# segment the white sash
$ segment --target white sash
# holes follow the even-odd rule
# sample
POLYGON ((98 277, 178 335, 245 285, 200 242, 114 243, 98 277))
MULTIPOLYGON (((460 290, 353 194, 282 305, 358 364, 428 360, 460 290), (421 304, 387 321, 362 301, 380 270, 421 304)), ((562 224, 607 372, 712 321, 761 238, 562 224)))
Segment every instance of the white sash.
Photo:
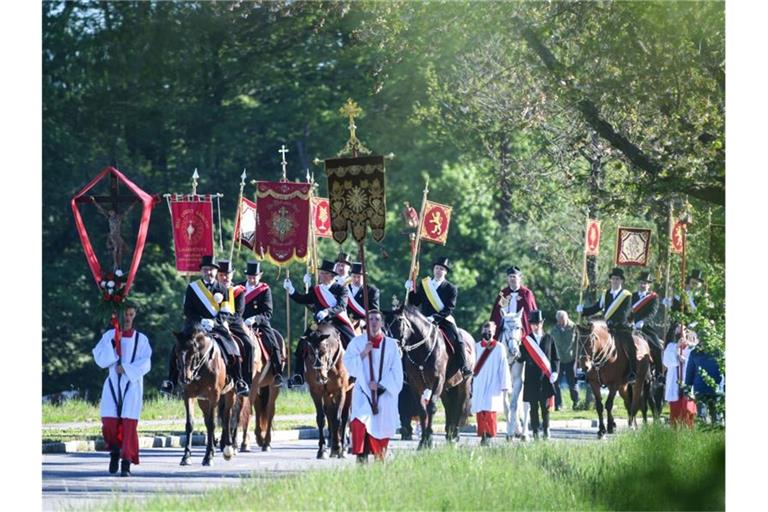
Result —
POLYGON ((219 305, 215 303, 209 290, 204 285, 202 280, 198 280, 190 284, 190 285, 202 304, 214 318, 217 314, 219 309, 219 305))
POLYGON ((352 291, 351 286, 348 286, 349 292, 348 302, 348 306, 358 315, 365 318, 365 310, 363 306, 357 302, 352 291))
POLYGON ((622 289, 617 295, 610 305, 605 311, 605 320, 608 320, 615 314, 622 302, 632 295, 629 291, 622 289))
POLYGON ((533 352, 531 355, 533 360, 543 373, 548 376, 552 374, 550 361, 541 349, 538 341, 531 334, 525 337, 527 342, 526 347, 533 352))
MULTIPOLYGON (((324 286, 316 285, 316 289, 319 289, 321 296, 317 298, 322 302, 324 307, 329 308, 335 307, 338 303, 338 301, 335 296, 331 293, 329 289, 324 286)), ((336 317, 353 330, 354 330, 352 323, 347 314, 346 309, 337 314, 336 317)))

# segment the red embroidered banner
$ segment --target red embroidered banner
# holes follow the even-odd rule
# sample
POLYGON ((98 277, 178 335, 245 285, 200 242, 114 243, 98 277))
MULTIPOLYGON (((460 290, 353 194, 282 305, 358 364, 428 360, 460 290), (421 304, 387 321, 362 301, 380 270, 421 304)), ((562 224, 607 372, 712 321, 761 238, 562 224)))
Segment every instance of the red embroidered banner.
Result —
POLYGON ((255 246, 257 221, 257 204, 245 198, 242 198, 238 214, 235 231, 237 234, 237 240, 243 245, 253 250, 255 246))
POLYGON ((683 253, 685 243, 685 239, 686 223, 682 221, 678 220, 673 226, 670 240, 672 252, 679 254, 683 253))
POLYGON ((129 270, 122 293, 122 297, 127 297, 139 265, 146 240, 151 212, 157 201, 155 197, 143 191, 116 168, 110 166, 105 168, 71 199, 71 206, 75 220, 76 228, 83 247, 89 268, 98 286, 102 279, 103 272, 90 240, 77 204, 87 202, 86 194, 109 174, 115 181, 114 186, 116 191, 117 183, 123 184, 135 196, 137 201, 142 205, 141 218, 129 270))
POLYGON ((615 262, 617 266, 646 266, 648 261, 651 233, 651 229, 639 228, 632 228, 618 227, 617 242, 615 262))
POLYGON ((585 234, 585 250, 586 256, 598 256, 599 252, 600 232, 600 222, 595 219, 588 219, 585 234))
POLYGON ((330 210, 329 201, 327 198, 317 197, 312 197, 312 213, 314 233, 316 237, 330 238, 332 236, 330 218, 330 210))
POLYGON ((182 275, 195 275, 199 273, 199 267, 201 259, 204 255, 214 255, 213 203, 211 196, 178 196, 170 198, 170 204, 176 264, 177 271, 182 275))
POLYGON ((451 218, 452 207, 429 201, 425 202, 421 231, 421 239, 427 241, 443 245, 445 245, 451 218))
POLYGON ((285 266, 294 261, 305 262, 308 257, 308 243, 311 211, 310 200, 310 183, 274 182, 258 181, 257 186, 257 230, 255 251, 259 256, 278 266, 285 266))

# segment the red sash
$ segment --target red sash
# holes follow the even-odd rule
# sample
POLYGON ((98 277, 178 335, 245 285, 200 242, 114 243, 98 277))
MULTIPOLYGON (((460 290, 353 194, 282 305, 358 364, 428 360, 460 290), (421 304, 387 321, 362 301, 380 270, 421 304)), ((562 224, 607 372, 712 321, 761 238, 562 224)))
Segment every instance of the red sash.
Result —
POLYGON ((247 304, 253 301, 257 297, 266 291, 270 287, 265 283, 259 283, 256 287, 245 295, 245 303, 247 304))
MULTIPOLYGON (((318 300, 324 308, 331 308, 332 306, 328 302, 324 296, 322 291, 318 285, 317 285, 312 288, 318 300)), ((346 325, 354 332, 355 332, 354 326, 352 324, 345 311, 339 312, 335 317, 341 321, 346 325)))
POLYGON ((535 339, 531 339, 532 334, 523 338, 522 341, 532 359, 542 372, 548 379, 551 375, 551 363, 538 344, 535 339))
POLYGON ((473 376, 477 376, 484 365, 488 357, 495 347, 497 343, 496 344, 495 340, 488 344, 488 345, 483 352, 475 367, 473 372, 473 376))
POLYGON ((633 305, 632 308, 633 313, 637 313, 650 302, 656 298, 657 294, 654 292, 650 292, 648 295, 633 305))

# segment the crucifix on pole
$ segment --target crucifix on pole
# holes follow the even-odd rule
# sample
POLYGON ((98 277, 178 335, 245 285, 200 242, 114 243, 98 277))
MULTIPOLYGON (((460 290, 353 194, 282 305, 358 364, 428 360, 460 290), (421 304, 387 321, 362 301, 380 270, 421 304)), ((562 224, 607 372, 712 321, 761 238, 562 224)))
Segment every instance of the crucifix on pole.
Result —
POLYGON ((283 144, 278 152, 281 153, 282 178, 281 181, 287 181, 287 161, 285 155, 289 150, 283 144))

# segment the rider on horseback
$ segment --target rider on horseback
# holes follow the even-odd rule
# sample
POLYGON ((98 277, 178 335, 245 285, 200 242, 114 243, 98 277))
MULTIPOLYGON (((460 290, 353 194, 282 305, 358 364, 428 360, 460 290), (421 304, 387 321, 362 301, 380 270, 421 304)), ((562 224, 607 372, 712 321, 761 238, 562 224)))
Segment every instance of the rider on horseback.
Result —
POLYGON ((413 305, 420 306, 422 313, 433 323, 438 325, 452 344, 459 358, 460 371, 465 378, 471 376, 472 371, 467 364, 463 338, 459 335, 455 320, 452 314, 456 305, 457 287, 444 278, 450 270, 450 264, 447 258, 439 258, 433 265, 433 279, 426 278, 418 283, 414 291, 414 283, 409 279, 405 284, 406 289, 410 291, 408 303, 413 305))
MULTIPOLYGON (((364 287, 362 264, 355 261, 352 265, 351 276, 351 282, 347 285, 349 298, 347 310, 349 318, 352 320, 356 327, 363 329, 365 325, 364 287)), ((367 288, 369 310, 379 310, 379 290, 375 286, 369 285, 367 288)))
POLYGON ((658 295, 650 289, 653 281, 653 279, 650 272, 644 272, 640 274, 638 285, 638 291, 632 294, 632 319, 635 329, 639 329, 648 341, 654 363, 657 380, 663 382, 662 352, 663 348, 658 334, 653 325, 654 320, 658 311, 659 303, 658 295))
MULTIPOLYGON (((315 318, 319 322, 327 321, 333 324, 339 332, 344 348, 348 345, 349 341, 354 337, 355 333, 346 311, 348 300, 348 288, 339 284, 335 281, 337 273, 332 262, 323 259, 318 275, 320 283, 310 287, 306 294, 296 292, 289 278, 285 279, 283 286, 289 293, 290 298, 296 302, 312 308, 315 318)), ((300 342, 297 346, 294 355, 294 373, 290 383, 298 386, 304 383, 304 369, 301 355, 304 349, 304 344, 300 342)), ((305 335, 309 334, 308 330, 305 335)))
POLYGON ((266 340, 275 371, 274 386, 280 386, 283 381, 282 373, 283 369, 282 349, 274 333, 270 323, 273 310, 272 294, 269 285, 260 281, 263 273, 260 267, 260 263, 256 261, 248 261, 246 272, 247 281, 239 284, 244 290, 242 315, 245 324, 261 333, 262 339, 266 340))
POLYGON ((609 275, 610 281, 610 288, 602 295, 597 303, 586 308, 580 303, 575 310, 583 316, 590 316, 602 311, 610 333, 618 341, 624 345, 629 362, 628 367, 629 371, 626 383, 631 384, 635 382, 636 362, 636 349, 632 335, 632 326, 628 320, 632 311, 631 293, 623 288, 625 278, 622 268, 614 268, 609 275))

